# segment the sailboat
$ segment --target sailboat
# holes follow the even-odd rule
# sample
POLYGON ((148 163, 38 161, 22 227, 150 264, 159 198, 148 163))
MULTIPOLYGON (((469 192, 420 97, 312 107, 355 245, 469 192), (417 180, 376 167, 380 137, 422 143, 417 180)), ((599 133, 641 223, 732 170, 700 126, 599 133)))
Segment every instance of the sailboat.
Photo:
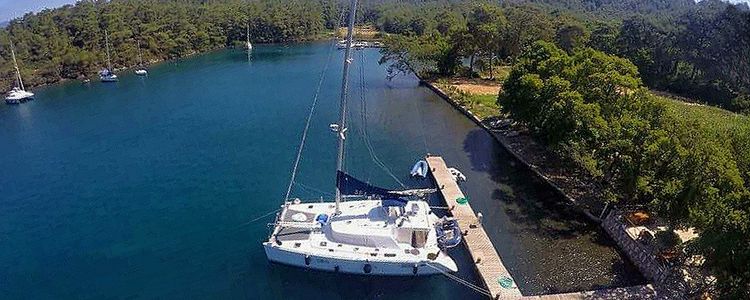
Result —
POLYGON ((10 40, 10 45, 12 58, 14 66, 16 73, 16 80, 18 85, 15 87, 6 95, 5 100, 6 104, 18 104, 25 101, 33 99, 34 95, 31 91, 26 91, 23 82, 20 71, 15 54, 14 46, 12 40, 10 40))
POLYGON ((138 67, 135 71, 135 74, 140 76, 144 76, 148 75, 148 71, 143 67, 143 63, 141 51, 140 42, 139 40, 137 43, 139 63, 138 67))
POLYGON ((437 218, 426 201, 419 199, 420 195, 436 191, 432 189, 397 191, 376 187, 355 178, 344 171, 344 163, 347 105, 347 91, 349 67, 351 60, 351 47, 357 0, 351 0, 346 52, 344 62, 339 122, 330 126, 338 138, 335 202, 304 202, 298 199, 286 199, 276 216, 270 236, 263 244, 267 259, 272 262, 315 270, 368 275, 397 276, 417 276, 453 272, 458 270, 456 263, 447 253, 447 248, 457 245, 461 237, 458 225, 454 220, 437 218))
POLYGON ((110 47, 108 39, 108 33, 105 29, 105 38, 107 57, 107 68, 101 70, 99 73, 100 78, 101 82, 114 82, 118 81, 118 77, 112 72, 112 68, 110 54, 110 47))
POLYGON ((249 33, 250 35, 249 28, 249 24, 247 24, 246 27, 246 49, 247 51, 251 51, 253 47, 250 41, 249 33))

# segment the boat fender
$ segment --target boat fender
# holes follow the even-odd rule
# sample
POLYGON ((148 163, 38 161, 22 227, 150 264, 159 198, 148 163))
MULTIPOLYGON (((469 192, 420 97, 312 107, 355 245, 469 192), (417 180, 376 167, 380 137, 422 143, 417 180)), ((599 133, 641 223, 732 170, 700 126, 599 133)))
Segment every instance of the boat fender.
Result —
POLYGON ((365 264, 363 268, 364 273, 366 274, 370 274, 372 271, 372 266, 369 264, 365 264))
POLYGON ((305 265, 309 266, 311 261, 311 259, 309 255, 305 255, 304 261, 305 259, 305 265))
POLYGON ((339 266, 335 266, 334 268, 334 272, 338 273, 340 269, 340 267, 339 266))
POLYGON ((416 263, 413 267, 413 274, 416 275, 417 275, 418 271, 418 266, 416 263))

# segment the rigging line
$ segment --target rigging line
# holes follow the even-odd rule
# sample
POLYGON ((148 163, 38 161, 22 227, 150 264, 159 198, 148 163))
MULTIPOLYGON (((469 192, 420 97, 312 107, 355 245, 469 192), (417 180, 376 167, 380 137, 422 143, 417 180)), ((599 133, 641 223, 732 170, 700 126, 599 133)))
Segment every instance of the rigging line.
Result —
POLYGON ((424 264, 438 271, 450 279, 455 281, 460 284, 465 286, 481 294, 492 298, 491 292, 488 290, 476 285, 472 284, 472 283, 457 276, 449 273, 439 268, 432 265, 432 264, 428 262, 424 264))
MULTIPOLYGON (((366 88, 364 77, 364 73, 363 68, 360 68, 360 80, 362 87, 362 95, 361 97, 363 109, 362 110, 362 114, 364 126, 364 133, 370 154, 374 161, 387 173, 397 182, 404 188, 406 188, 405 184, 398 179, 398 178, 377 155, 375 152, 367 130, 367 117, 366 108, 367 110, 366 102, 364 94, 365 94, 366 88)), ((362 62, 364 62, 364 55, 362 52, 362 62)))
POLYGON ((428 145, 426 137, 426 133, 427 131, 425 125, 424 117, 421 105, 414 100, 408 100, 410 101, 415 105, 419 120, 420 120, 421 130, 420 134, 422 138, 424 150, 425 150, 424 155, 428 155, 426 154, 429 153, 428 145))
POLYGON ((326 63, 320 77, 313 99, 303 132, 301 140, 293 167, 291 176, 285 196, 283 200, 287 200, 288 199, 294 184, 299 164, 304 147, 311 122, 312 117, 316 108, 320 93, 323 82, 331 61, 336 43, 335 39, 331 44, 326 63))
POLYGON ((478 292, 489 296, 490 292, 489 290, 482 287, 474 284, 453 274, 451 274, 435 266, 428 262, 424 263, 430 267, 440 272, 444 275, 450 279, 454 280, 478 292))
POLYGON ((242 227, 253 223, 269 216, 280 211, 280 209, 276 209, 274 210, 269 212, 265 214, 253 219, 238 226, 237 227, 237 228, 241 228, 242 227))
POLYGON ((360 52, 359 76, 360 86, 360 97, 361 105, 360 114, 362 122, 361 131, 366 148, 367 148, 373 162, 381 168, 399 184, 404 188, 408 187, 401 181, 398 178, 377 155, 375 152, 367 129, 368 125, 367 118, 366 89, 364 74, 364 65, 365 59, 364 52, 362 49, 360 52))
POLYGON ((316 188, 303 184, 299 182, 294 182, 294 184, 308 191, 319 193, 326 195, 332 196, 334 194, 330 192, 326 192, 316 188))

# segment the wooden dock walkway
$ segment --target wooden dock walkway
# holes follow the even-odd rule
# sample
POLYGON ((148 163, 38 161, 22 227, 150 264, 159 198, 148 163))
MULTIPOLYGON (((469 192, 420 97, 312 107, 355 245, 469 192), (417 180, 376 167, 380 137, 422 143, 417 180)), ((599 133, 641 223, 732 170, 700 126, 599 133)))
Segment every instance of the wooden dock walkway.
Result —
POLYGON ((446 164, 441 156, 427 156, 426 160, 433 178, 441 194, 452 214, 458 221, 464 234, 463 241, 484 284, 490 293, 492 299, 543 300, 572 300, 595 299, 599 300, 642 299, 657 299, 657 293, 651 285, 643 285, 627 287, 547 295, 529 296, 523 296, 511 275, 506 268, 487 234, 481 225, 479 219, 450 173, 446 164))
POLYGON ((457 219, 462 230, 465 234, 463 240, 473 260, 475 266, 486 287, 490 292, 493 299, 515 299, 523 296, 506 268, 487 234, 481 225, 476 215, 456 182, 451 175, 445 162, 440 156, 428 156, 426 159, 435 182, 448 207, 452 208, 450 213, 457 219))

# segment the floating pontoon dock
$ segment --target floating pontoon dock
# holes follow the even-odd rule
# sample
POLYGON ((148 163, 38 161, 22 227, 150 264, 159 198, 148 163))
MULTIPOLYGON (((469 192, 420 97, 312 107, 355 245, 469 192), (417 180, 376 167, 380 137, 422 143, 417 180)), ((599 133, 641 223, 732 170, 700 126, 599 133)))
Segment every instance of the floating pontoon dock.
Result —
POLYGON ((628 287, 548 295, 530 296, 523 296, 511 275, 506 268, 487 234, 480 223, 479 219, 451 174, 443 158, 439 156, 428 156, 426 160, 433 178, 453 217, 457 219, 464 235, 463 241, 473 261, 473 264, 493 299, 546 300, 616 299, 657 299, 657 293, 651 285, 641 285, 628 287))
POLYGON ((443 158, 439 156, 428 156, 426 159, 430 168, 430 172, 441 194, 452 214, 458 221, 464 234, 463 240, 472 258, 474 266, 494 299, 514 299, 522 296, 518 288, 494 247, 489 237, 480 223, 478 218, 450 173, 443 158))

